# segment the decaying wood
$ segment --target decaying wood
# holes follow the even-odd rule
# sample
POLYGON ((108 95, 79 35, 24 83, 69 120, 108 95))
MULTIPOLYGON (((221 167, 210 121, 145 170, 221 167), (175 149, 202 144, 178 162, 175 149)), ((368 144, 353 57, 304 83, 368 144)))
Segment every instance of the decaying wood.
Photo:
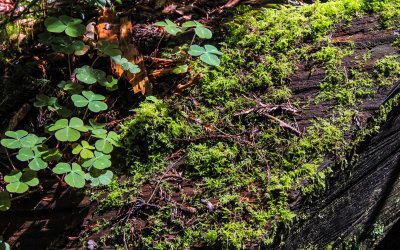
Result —
POLYGON ((199 73, 200 74, 196 74, 188 83, 184 84, 178 84, 173 92, 173 93, 178 94, 182 93, 183 91, 184 90, 195 85, 199 80, 203 78, 203 74, 199 73))
POLYGON ((151 95, 152 91, 147 74, 146 68, 144 64, 143 57, 139 52, 136 47, 132 42, 132 24, 128 17, 124 17, 120 19, 121 26, 120 29, 120 48, 122 52, 121 56, 127 58, 129 62, 138 65, 141 71, 137 74, 133 74, 129 71, 125 71, 125 76, 133 88, 134 93, 140 92, 144 95, 151 95))
POLYGON ((21 107, 15 114, 11 119, 9 122, 7 129, 4 131, 7 131, 14 130, 17 125, 18 125, 21 120, 23 120, 28 113, 31 109, 31 105, 28 103, 26 103, 21 106, 21 107))
POLYGON ((137 74, 133 74, 129 71, 122 70, 121 66, 113 63, 113 73, 120 77, 124 77, 132 86, 134 93, 141 93, 144 95, 151 95, 152 91, 150 83, 147 74, 146 68, 144 64, 143 56, 139 52, 135 45, 132 42, 132 22, 126 17, 118 18, 115 12, 109 8, 105 8, 102 16, 98 20, 97 31, 99 40, 105 40, 120 47, 122 53, 121 56, 125 58, 130 62, 139 66, 141 71, 137 74))
MULTIPOLYGON (((392 225, 400 219, 400 204, 398 200, 400 196, 400 114, 397 108, 391 118, 381 130, 381 132, 369 141, 366 147, 359 156, 359 162, 347 168, 347 174, 343 174, 331 184, 328 189, 322 196, 320 200, 309 206, 304 206, 299 212, 306 214, 306 219, 302 219, 286 232, 285 249, 299 249, 311 247, 315 249, 322 249, 331 244, 337 247, 347 241, 351 241, 353 237, 365 245, 365 249, 371 249, 388 232, 392 225), (373 228, 384 224, 383 232, 377 239, 373 240, 373 228)), ((330 162, 329 166, 334 167, 334 163, 330 162)))
MULTIPOLYGON (((327 158, 320 168, 331 168, 335 170, 327 182, 327 189, 311 202, 304 199, 293 208, 299 219, 289 228, 281 230, 283 242, 276 242, 283 249, 323 249, 329 245, 336 249, 344 249, 346 244, 350 246, 352 242, 358 245, 362 249, 373 249, 400 218, 400 179, 400 116, 399 107, 395 107, 378 134, 366 141, 360 142, 357 152, 357 162, 350 154, 348 162, 356 162, 346 166, 344 170, 338 167, 334 158, 327 158)), ((364 54, 370 52, 372 57, 367 61, 363 70, 374 77, 374 62, 388 55, 398 55, 398 49, 393 46, 396 36, 392 30, 376 30, 377 24, 376 18, 369 16, 352 19, 351 25, 344 25, 338 28, 332 35, 332 41, 349 41, 354 42, 355 48, 353 56, 344 59, 342 66, 350 69, 354 63, 352 57, 360 57, 364 54)), ((303 63, 292 79, 291 86, 295 100, 306 102, 317 95, 319 88, 319 84, 325 75, 323 69, 317 68, 310 77, 303 63)), ((365 128, 369 117, 376 116, 380 106, 395 95, 398 89, 395 85, 392 89, 380 88, 374 96, 359 107, 361 117, 355 117, 354 125, 360 129, 365 128)), ((302 128, 309 126, 309 121, 315 116, 323 117, 329 114, 330 101, 323 103, 311 104, 308 110, 303 110, 298 122, 302 128)))

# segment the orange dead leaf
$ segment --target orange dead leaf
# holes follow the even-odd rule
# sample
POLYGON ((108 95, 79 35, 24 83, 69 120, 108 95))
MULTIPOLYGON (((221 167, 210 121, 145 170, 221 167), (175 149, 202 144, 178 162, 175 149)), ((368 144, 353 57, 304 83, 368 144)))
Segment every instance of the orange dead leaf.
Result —
POLYGON ((208 123, 203 126, 203 127, 205 131, 210 132, 214 131, 216 129, 210 124, 208 123))

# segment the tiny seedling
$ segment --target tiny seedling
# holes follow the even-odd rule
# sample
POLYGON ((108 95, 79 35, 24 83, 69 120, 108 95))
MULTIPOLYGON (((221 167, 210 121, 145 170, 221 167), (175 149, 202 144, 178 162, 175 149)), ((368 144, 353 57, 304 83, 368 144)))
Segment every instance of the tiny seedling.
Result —
POLYGON ((211 45, 206 45, 203 47, 201 47, 197 45, 192 45, 189 50, 188 53, 193 56, 200 56, 200 59, 204 62, 210 65, 217 66, 221 63, 217 55, 222 55, 223 53, 219 51, 218 50, 215 46, 211 45))

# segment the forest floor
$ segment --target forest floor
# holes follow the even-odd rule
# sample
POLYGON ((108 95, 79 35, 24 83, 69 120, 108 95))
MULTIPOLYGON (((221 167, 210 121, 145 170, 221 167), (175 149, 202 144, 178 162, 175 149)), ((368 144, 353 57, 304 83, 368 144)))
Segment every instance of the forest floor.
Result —
MULTIPOLYGON (((106 114, 109 129, 120 133, 121 147, 113 155, 113 168, 117 176, 110 185, 81 191, 66 187, 48 174, 41 175, 42 189, 14 201, 11 210, 0 213, 0 233, 10 245, 20 249, 41 248, 60 249, 89 247, 94 244, 106 248, 235 248, 278 247, 282 230, 290 228, 299 216, 299 207, 312 205, 312 200, 323 195, 328 178, 333 178, 355 158, 354 154, 366 138, 376 133, 388 114, 397 103, 397 79, 400 75, 398 30, 394 27, 400 18, 397 5, 376 10, 364 6, 364 1, 341 1, 300 6, 274 5, 260 1, 249 1, 237 7, 240 1, 225 1, 212 4, 202 1, 184 8, 178 4, 156 1, 130 9, 117 9, 122 17, 127 16, 132 20, 133 30, 132 42, 143 56, 151 87, 152 97, 134 94, 128 81, 120 80, 119 89, 107 95, 108 103, 113 103, 113 109, 106 114), (176 48, 187 46, 192 34, 163 38, 162 29, 152 24, 167 18, 180 24, 186 20, 197 20, 210 27, 214 34, 211 42, 223 52, 220 66, 211 67, 193 60, 189 74, 170 75, 171 67, 181 60, 175 53, 176 48), (327 167, 329 162, 336 162, 335 167, 327 167)), ((14 127, 33 131, 42 130, 49 117, 45 110, 26 109, 34 100, 43 79, 55 85, 68 74, 68 68, 58 54, 32 42, 3 67, 2 103, 0 110, 3 129, 21 112, 22 116, 14 127)), ((8 165, 7 155, 0 153, 0 161, 8 165)), ((105 60, 99 63, 110 71, 109 62, 105 60)))

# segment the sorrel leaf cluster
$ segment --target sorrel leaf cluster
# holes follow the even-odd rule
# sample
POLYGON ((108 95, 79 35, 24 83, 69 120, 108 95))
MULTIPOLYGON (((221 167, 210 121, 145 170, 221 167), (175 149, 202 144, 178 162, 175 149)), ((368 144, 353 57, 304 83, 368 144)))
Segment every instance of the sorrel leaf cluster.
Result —
MULTIPOLYGON (((180 27, 168 19, 164 21, 155 23, 156 26, 163 26, 166 32, 172 35, 176 35, 179 33, 183 32, 187 29, 194 29, 195 33, 194 37, 192 38, 192 44, 196 36, 202 39, 212 39, 212 32, 202 24, 197 21, 188 21, 182 24, 182 26, 180 27)), ((194 45, 190 44, 190 48, 188 54, 195 56, 200 56, 200 60, 207 64, 214 66, 220 66, 220 61, 217 55, 222 55, 223 53, 218 50, 215 46, 211 45, 205 45, 204 48, 198 45, 194 45)), ((187 65, 181 65, 174 70, 174 73, 178 74, 182 73, 186 73, 185 68, 187 71, 187 65)))
POLYGON ((128 70, 132 73, 140 73, 139 67, 123 57, 117 45, 104 41, 92 41, 86 45, 82 38, 87 29, 80 19, 63 15, 59 17, 48 17, 44 22, 47 32, 38 35, 40 43, 50 46, 54 51, 65 54, 68 61, 70 75, 76 78, 66 79, 57 84, 58 91, 50 91, 38 94, 33 106, 43 109, 47 109, 49 124, 43 132, 46 137, 41 137, 23 130, 7 131, 0 143, 7 149, 17 151, 15 158, 19 161, 8 174, 4 176, 5 187, 0 187, 0 211, 7 211, 11 205, 10 195, 21 194, 28 191, 31 187, 35 187, 39 184, 38 171, 49 171, 54 174, 59 175, 59 179, 74 188, 83 188, 87 182, 92 186, 109 184, 113 177, 112 171, 108 169, 112 165, 110 153, 118 146, 118 135, 113 131, 107 131, 104 124, 97 122, 93 120, 97 113, 105 111, 109 108, 106 102, 106 96, 95 92, 104 86, 108 90, 116 90, 118 81, 104 71, 93 67, 100 57, 109 57, 124 70, 128 70), (72 68, 71 57, 83 55, 91 49, 97 54, 91 65, 81 65, 72 68))

